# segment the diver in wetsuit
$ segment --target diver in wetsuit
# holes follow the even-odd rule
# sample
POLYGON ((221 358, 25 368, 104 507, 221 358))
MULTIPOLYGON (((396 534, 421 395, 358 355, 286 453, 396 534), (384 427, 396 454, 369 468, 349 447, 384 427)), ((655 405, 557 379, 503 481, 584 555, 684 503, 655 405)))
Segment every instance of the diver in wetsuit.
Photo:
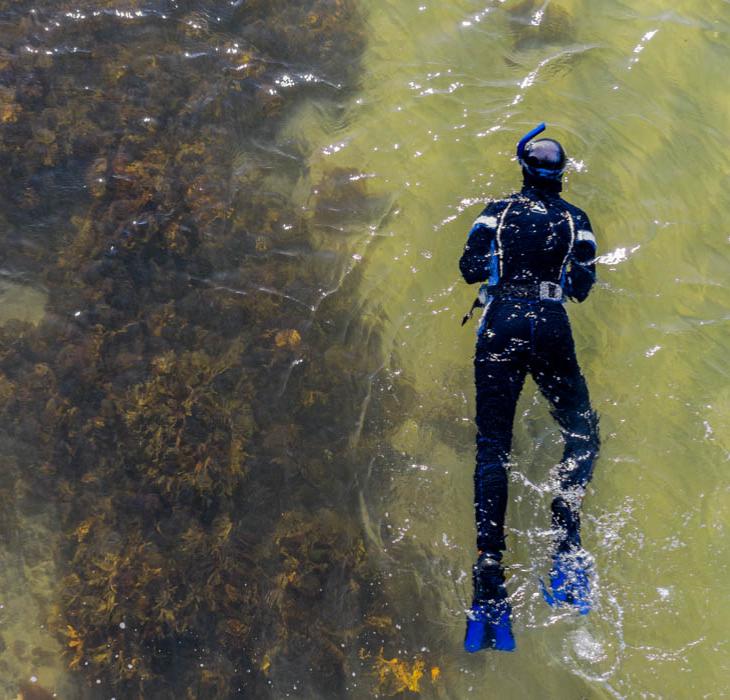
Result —
POLYGON ((475 366, 477 436, 476 440, 475 501, 478 559, 473 569, 474 599, 467 616, 466 650, 471 652, 488 647, 508 651, 515 648, 501 558, 505 548, 504 523, 507 500, 507 474, 516 404, 528 371, 552 406, 552 414, 560 426, 565 444, 563 458, 555 471, 552 522, 556 546, 550 573, 550 588, 543 586, 544 597, 552 605, 571 605, 584 615, 590 610, 589 560, 580 539, 580 506, 599 448, 598 419, 590 404, 588 390, 576 358, 572 335, 564 303, 568 297, 582 303, 595 281, 596 240, 585 212, 560 198, 566 155, 559 142, 549 139, 531 140, 545 128, 543 123, 519 141, 517 154, 524 180, 522 191, 488 204, 471 229, 459 266, 466 283, 484 282, 473 307, 485 306, 477 335, 475 366))

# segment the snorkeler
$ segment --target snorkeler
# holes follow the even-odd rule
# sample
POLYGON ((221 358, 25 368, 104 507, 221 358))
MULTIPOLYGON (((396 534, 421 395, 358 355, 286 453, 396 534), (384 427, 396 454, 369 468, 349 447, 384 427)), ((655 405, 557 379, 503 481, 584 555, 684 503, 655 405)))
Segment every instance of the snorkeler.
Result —
POLYGON ((586 213, 560 198, 566 156, 561 144, 551 139, 532 140, 546 128, 542 123, 519 141, 516 154, 524 177, 522 191, 489 203, 472 227, 459 266, 466 283, 484 282, 465 323, 476 307, 485 307, 478 330, 475 358, 476 410, 476 467, 474 476, 478 558, 473 568, 474 599, 467 615, 465 649, 471 653, 487 647, 511 652, 515 647, 511 624, 511 613, 501 561, 505 547, 504 526, 508 484, 507 474, 516 404, 528 371, 552 406, 552 414, 560 426, 565 445, 562 460, 554 472, 554 498, 551 504, 555 549, 552 559, 549 589, 543 585, 543 594, 549 605, 572 606, 585 615, 590 609, 590 559, 580 543, 580 507, 599 449, 598 416, 591 408, 587 386, 577 361, 571 330, 564 303, 568 297, 579 302, 585 300, 595 280, 596 240, 586 213))

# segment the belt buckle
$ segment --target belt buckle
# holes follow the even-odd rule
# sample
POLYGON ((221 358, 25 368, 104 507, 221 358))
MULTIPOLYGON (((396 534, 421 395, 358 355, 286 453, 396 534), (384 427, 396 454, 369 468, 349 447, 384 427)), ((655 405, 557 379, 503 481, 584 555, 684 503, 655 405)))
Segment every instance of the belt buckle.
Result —
POLYGON ((547 281, 541 281, 539 285, 539 295, 541 300, 545 300, 562 301, 563 295, 562 288, 558 284, 547 281))

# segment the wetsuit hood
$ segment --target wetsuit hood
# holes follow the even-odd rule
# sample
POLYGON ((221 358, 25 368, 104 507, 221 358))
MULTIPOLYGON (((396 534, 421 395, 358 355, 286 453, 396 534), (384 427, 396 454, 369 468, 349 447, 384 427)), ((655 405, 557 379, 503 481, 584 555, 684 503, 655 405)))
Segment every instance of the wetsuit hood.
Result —
POLYGON ((558 195, 562 190, 562 181, 560 180, 542 178, 531 174, 524 169, 523 170, 523 193, 526 193, 526 190, 535 190, 539 193, 544 193, 558 195))

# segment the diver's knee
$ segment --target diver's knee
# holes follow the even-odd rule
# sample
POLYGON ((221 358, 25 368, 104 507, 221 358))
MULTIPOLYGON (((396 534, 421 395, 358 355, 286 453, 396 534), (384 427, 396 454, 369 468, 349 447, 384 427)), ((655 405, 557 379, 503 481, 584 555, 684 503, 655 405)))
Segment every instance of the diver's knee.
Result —
POLYGON ((476 483, 486 485, 506 483, 507 479, 507 467, 502 461, 498 460, 483 462, 477 461, 475 469, 474 478, 476 483))
POLYGON ((476 442, 476 458, 477 468, 482 464, 484 468, 495 468, 503 465, 507 462, 510 449, 511 435, 501 435, 486 437, 478 434, 476 442))

